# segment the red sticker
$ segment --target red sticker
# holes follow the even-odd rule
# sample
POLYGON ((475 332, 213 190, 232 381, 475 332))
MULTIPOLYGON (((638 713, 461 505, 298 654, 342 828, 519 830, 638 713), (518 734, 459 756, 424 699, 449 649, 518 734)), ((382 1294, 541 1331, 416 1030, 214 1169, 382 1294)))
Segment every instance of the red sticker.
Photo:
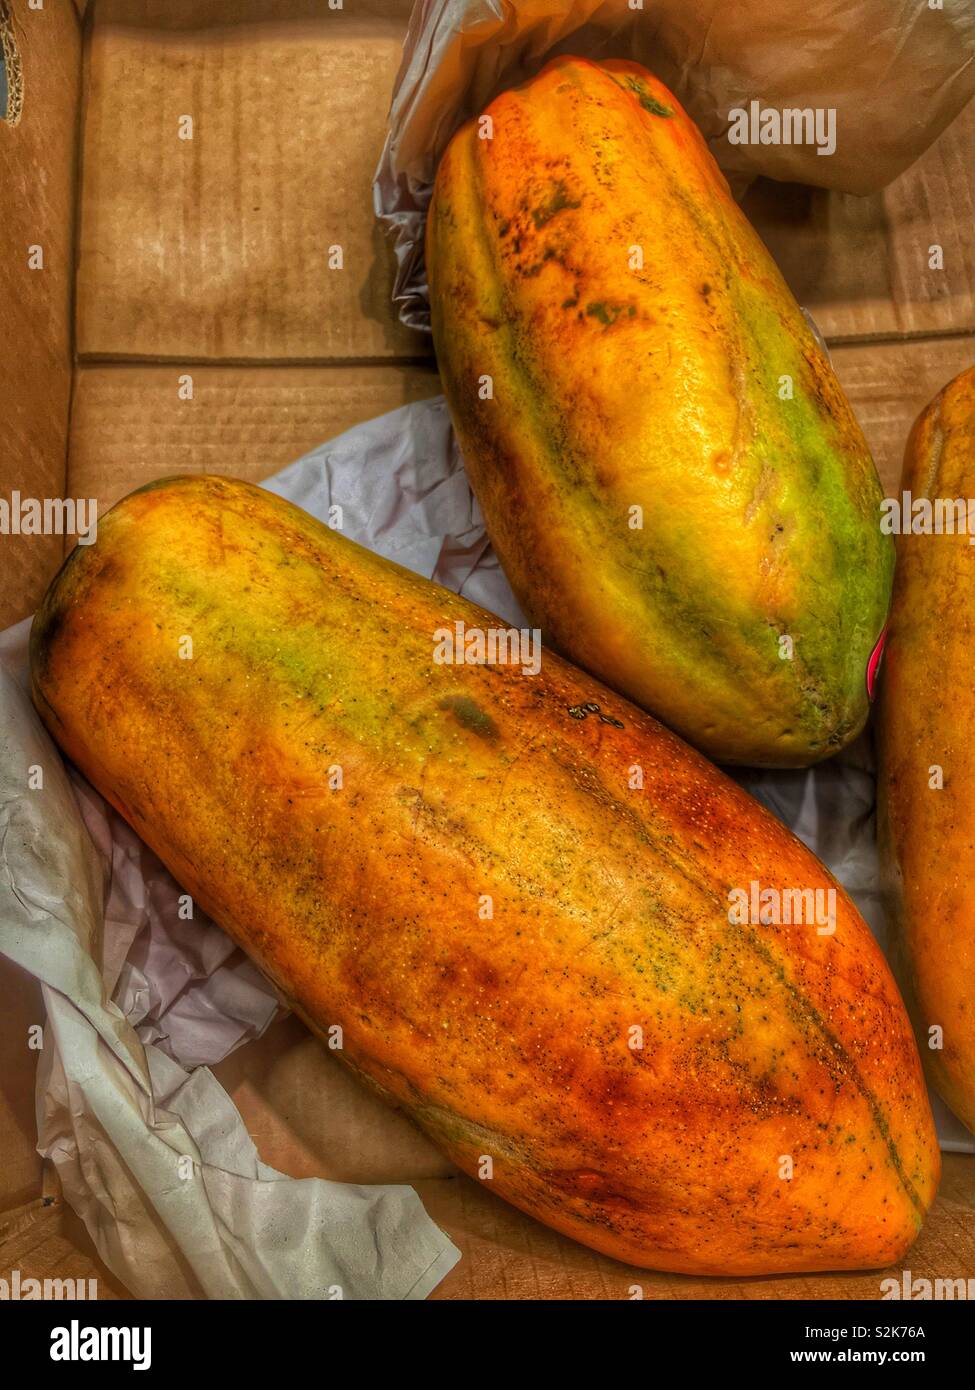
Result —
POLYGON ((869 659, 866 674, 866 684, 868 697, 871 702, 874 698, 877 680, 887 637, 888 625, 886 623, 869 659))

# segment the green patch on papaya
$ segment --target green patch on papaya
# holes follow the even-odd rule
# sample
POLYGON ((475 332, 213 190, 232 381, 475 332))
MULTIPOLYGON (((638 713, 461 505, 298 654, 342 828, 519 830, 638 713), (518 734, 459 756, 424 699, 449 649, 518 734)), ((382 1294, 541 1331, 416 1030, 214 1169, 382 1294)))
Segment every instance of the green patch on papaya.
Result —
POLYGON ((622 303, 611 303, 604 301, 596 301, 587 305, 585 311, 587 315, 595 318, 606 327, 612 327, 624 313, 629 317, 634 317, 636 312, 634 305, 622 303))
POLYGON ((649 93, 638 79, 629 76, 627 80, 627 86, 637 97, 642 107, 651 114, 664 118, 672 118, 673 110, 667 107, 649 93))
POLYGON ((555 217, 560 211, 581 207, 580 201, 571 199, 563 180, 557 180, 553 183, 551 194, 546 202, 532 210, 531 216, 536 229, 540 229, 555 217))
POLYGON ((492 739, 498 737, 498 729, 493 719, 469 696, 451 696, 440 702, 440 709, 451 711, 461 725, 483 738, 492 739))

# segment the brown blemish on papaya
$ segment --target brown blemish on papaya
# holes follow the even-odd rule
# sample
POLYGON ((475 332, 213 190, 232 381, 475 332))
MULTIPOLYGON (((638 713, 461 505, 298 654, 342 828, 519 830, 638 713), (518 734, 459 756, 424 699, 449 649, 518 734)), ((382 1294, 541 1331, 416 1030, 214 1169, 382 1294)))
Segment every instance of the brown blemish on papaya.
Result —
POLYGON ((469 696, 451 696, 441 701, 439 707, 443 710, 450 710, 461 725, 483 738, 494 739, 498 737, 498 729, 493 719, 469 696))
POLYGON ((487 960, 482 960, 477 965, 474 971, 474 978, 478 986, 487 991, 495 991, 499 989, 502 982, 498 971, 487 960))

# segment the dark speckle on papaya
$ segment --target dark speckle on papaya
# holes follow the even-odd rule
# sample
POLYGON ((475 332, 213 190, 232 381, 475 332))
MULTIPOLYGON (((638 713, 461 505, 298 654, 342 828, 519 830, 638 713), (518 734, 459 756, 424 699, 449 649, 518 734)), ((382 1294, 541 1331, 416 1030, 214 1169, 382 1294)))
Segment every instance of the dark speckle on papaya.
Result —
POLYGON ((494 739, 498 736, 497 726, 492 718, 469 696, 452 696, 441 701, 440 708, 451 712, 461 725, 483 738, 494 739))

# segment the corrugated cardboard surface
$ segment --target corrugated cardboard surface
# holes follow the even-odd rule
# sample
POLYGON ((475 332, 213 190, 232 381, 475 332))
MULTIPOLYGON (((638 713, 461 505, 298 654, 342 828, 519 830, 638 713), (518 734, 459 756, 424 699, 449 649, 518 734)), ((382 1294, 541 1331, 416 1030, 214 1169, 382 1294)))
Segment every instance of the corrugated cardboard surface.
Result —
POLYGON ((372 213, 371 178, 381 150, 390 90, 399 62, 408 4, 352 3, 334 11, 320 0, 98 0, 90 47, 90 89, 85 129, 78 288, 78 349, 82 357, 196 359, 213 361, 382 359, 425 351, 426 344, 398 323, 390 299, 393 258, 372 213), (329 247, 342 246, 343 268, 329 269, 329 247), (180 120, 193 120, 193 139, 179 139, 180 120))
POLYGON ((904 451, 908 433, 919 412, 948 381, 975 362, 975 334, 933 339, 919 339, 872 344, 844 344, 830 347, 834 368, 851 402, 871 448, 886 496, 898 493, 904 451))
MULTIPOLYGON (((0 493, 8 501, 14 489, 29 497, 61 496, 65 481, 71 360, 72 233, 81 45, 77 17, 69 0, 49 0, 43 10, 30 10, 25 0, 7 0, 9 21, 22 66, 24 98, 21 119, 15 126, 0 119, 0 493), (42 246, 44 270, 28 269, 30 246, 42 246)), ((33 1091, 37 1053, 28 1049, 28 1027, 44 1022, 39 989, 5 961, 0 965, 0 1211, 27 1201, 38 1191, 42 1168, 36 1150, 33 1091)), ((62 554, 61 537, 0 536, 0 629, 34 608, 62 554)))
POLYGON ((264 1161, 296 1177, 320 1176, 336 1181, 379 1183, 413 1181, 454 1175, 457 1169, 401 1114, 392 1111, 363 1086, 292 1016, 274 1025, 260 1042, 240 1050, 212 1069, 239 1107, 264 1161))
MULTIPOLYGON (((24 98, 21 119, 14 126, 0 119, 0 400, 3 414, 0 435, 0 480, 5 498, 15 489, 24 496, 40 498, 63 495, 71 372, 71 297, 73 266, 72 238, 81 47, 78 19, 70 0, 49 0, 42 11, 30 9, 26 0, 6 0, 13 38, 22 64, 24 98), (31 247, 42 248, 43 269, 30 269, 31 247)), ((0 629, 36 605, 61 553, 60 537, 0 537, 3 550, 3 581, 0 585, 0 629)))
POLYGON ((90 1291, 86 1281, 85 1296, 92 1292, 99 1300, 126 1299, 130 1297, 100 1261, 82 1223, 62 1201, 53 1196, 38 1199, 19 1211, 0 1216, 0 1277, 10 1281, 13 1271, 18 1270, 22 1281, 28 1278, 95 1281, 97 1286, 90 1291))
POLYGON ((881 193, 865 198, 761 180, 750 189, 743 206, 761 233, 799 300, 813 315, 821 331, 831 342, 972 331, 975 321, 975 106, 973 102, 914 166, 881 193), (943 269, 931 268, 932 247, 942 248, 943 269))
MULTIPOLYGON (((69 495, 97 497, 103 509, 143 482, 175 472, 214 471, 260 481, 315 446, 359 421, 439 392, 439 380, 432 361, 428 367, 406 363, 366 367, 189 367, 177 365, 81 366, 76 375, 69 462, 69 495), (188 371, 193 378, 193 401, 178 400, 179 379, 188 371)), ((947 380, 975 361, 975 334, 871 344, 842 344, 831 347, 834 366, 868 438, 886 492, 897 491, 905 440, 915 417, 947 380)))
POLYGON ((97 497, 103 509, 146 481, 176 473, 216 472, 258 482, 356 423, 439 391, 438 377, 432 366, 391 365, 371 367, 224 367, 172 365, 81 366, 76 374, 68 474, 69 496, 97 497), (180 399, 181 384, 190 376, 193 399, 180 399))
MULTIPOLYGON (((372 221, 369 188, 408 9, 407 0, 358 0, 339 12, 311 0, 96 0, 88 15, 90 99, 86 117, 77 318, 82 365, 76 374, 70 435, 69 494, 110 503, 141 482, 176 471, 208 470, 262 478, 349 425, 437 390, 427 342, 400 328, 388 300, 391 262, 372 221), (323 247, 343 244, 345 269, 328 272, 323 247), (194 115, 194 142, 177 140, 178 119, 194 115), (179 400, 178 377, 193 375, 193 401, 179 400)), ((765 184, 754 189, 748 204, 798 294, 834 344, 834 362, 873 447, 886 489, 896 489, 905 437, 915 414, 952 375, 975 360, 971 175, 975 128, 969 112, 892 189, 866 200, 765 184), (945 271, 928 269, 928 246, 944 246, 945 271)), ((405 1121, 358 1088, 294 1019, 288 1019, 217 1067, 267 1162, 287 1172, 359 1181, 414 1180, 430 1210, 463 1249, 465 1258, 437 1290, 436 1297, 616 1298, 640 1283, 649 1298, 878 1297, 880 1274, 744 1281, 696 1280, 631 1271, 550 1232, 460 1176, 405 1121)), ((975 1159, 947 1155, 942 1194, 909 1261, 915 1274, 962 1275, 975 1271, 975 1159)), ((28 1206, 10 1218, 0 1266, 35 1273, 97 1272, 85 1234, 58 1203, 28 1206)), ((0 1156, 28 1153, 29 1073, 22 1070, 20 1040, 35 1005, 21 995, 0 1062, 21 1067, 15 1085, 0 1079, 0 1156)), ((47 353, 33 398, 60 402, 62 466, 67 374, 57 353, 47 353)), ((17 616, 34 605, 38 585, 16 576, 17 616)), ((25 300, 19 286, 21 318, 48 322, 44 298, 25 300)), ((101 1296, 124 1293, 100 1270, 101 1296)), ((61 542, 36 565, 53 572, 61 542)))

